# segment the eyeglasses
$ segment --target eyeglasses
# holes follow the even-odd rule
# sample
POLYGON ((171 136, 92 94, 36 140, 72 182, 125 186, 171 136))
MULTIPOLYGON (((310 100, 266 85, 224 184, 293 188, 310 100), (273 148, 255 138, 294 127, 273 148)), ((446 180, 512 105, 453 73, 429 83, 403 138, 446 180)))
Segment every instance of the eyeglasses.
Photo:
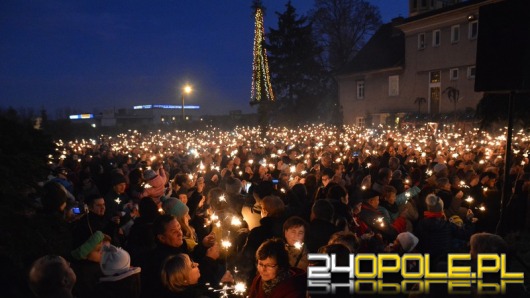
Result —
POLYGON ((272 269, 274 269, 279 266, 277 264, 273 265, 261 264, 263 263, 258 262, 257 264, 258 268, 261 268, 265 270, 272 269))

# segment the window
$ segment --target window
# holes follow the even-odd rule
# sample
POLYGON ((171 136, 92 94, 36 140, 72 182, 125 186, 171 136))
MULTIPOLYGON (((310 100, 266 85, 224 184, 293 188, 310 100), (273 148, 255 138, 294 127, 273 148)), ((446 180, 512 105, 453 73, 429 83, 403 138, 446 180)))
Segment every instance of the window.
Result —
POLYGON ((469 34, 468 32, 469 39, 476 39, 478 36, 478 21, 476 20, 469 23, 469 34))
POLYGON ((455 25, 451 27, 451 43, 458 43, 460 36, 460 27, 459 25, 455 25))
POLYGON ((440 71, 433 71, 431 72, 430 73, 430 83, 440 83, 440 71))
POLYGON ((467 69, 467 78, 469 79, 473 79, 475 78, 475 74, 476 68, 475 66, 469 66, 467 69))
POLYGON ((389 76, 388 85, 389 83, 389 96, 398 96, 399 94, 399 76, 397 75, 392 75, 394 76, 389 76))
POLYGON ((357 116, 356 121, 357 126, 362 127, 366 126, 365 125, 365 121, 367 120, 363 117, 358 117, 357 116))
POLYGON ((424 33, 420 33, 418 36, 418 49, 420 49, 420 50, 425 48, 425 35, 424 33))
POLYGON ((458 80, 459 74, 459 72, 458 68, 452 68, 454 69, 450 69, 450 80, 458 80))
POLYGON ((365 84, 364 80, 360 81, 357 81, 357 99, 364 99, 365 84))
POLYGON ((441 34, 440 30, 434 30, 433 33, 433 38, 432 43, 433 47, 437 47, 440 46, 440 38, 441 34))

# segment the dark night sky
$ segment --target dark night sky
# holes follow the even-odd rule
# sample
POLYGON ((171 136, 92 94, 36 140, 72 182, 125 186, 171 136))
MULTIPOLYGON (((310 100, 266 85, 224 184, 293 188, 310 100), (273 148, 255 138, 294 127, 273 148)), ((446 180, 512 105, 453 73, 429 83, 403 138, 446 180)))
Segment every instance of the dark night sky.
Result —
MULTIPOLYGON (((55 0, 3 0, 0 4, 0 107, 31 107, 37 110, 44 106, 52 116, 57 108, 71 107, 81 112, 91 112, 95 109, 122 108, 151 103, 180 104, 181 87, 188 81, 195 91, 186 98, 186 104, 201 105, 201 114, 226 114, 229 110, 240 109, 248 113, 256 109, 249 107, 254 19, 251 15, 251 0, 88 0, 63 1, 55 0)), ((408 16, 408 0, 371 0, 370 2, 379 7, 384 23, 398 16, 408 16)), ((266 7, 265 28, 277 28, 276 12, 285 12, 285 1, 263 0, 266 7)), ((305 15, 313 6, 312 0, 291 0, 299 15, 305 15)))

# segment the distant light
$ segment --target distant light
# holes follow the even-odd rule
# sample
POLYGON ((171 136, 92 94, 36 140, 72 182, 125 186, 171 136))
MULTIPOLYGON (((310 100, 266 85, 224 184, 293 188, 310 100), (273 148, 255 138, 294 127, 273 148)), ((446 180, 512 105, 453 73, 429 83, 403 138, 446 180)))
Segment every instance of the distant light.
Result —
POLYGON ((189 117, 188 116, 184 117, 187 119, 185 120, 189 120, 189 117))
POLYGON ((95 125, 94 123, 90 125, 94 128, 96 128, 96 124, 95 125))
POLYGON ((93 119, 94 117, 94 115, 92 114, 73 114, 75 115, 71 115, 70 114, 69 119, 73 120, 86 119, 93 119))
MULTIPOLYGON (((162 109, 182 109, 182 105, 166 105, 157 104, 153 105, 141 105, 133 106, 133 109, 137 110, 146 109, 153 109, 157 108, 162 109)), ((184 105, 184 109, 200 109, 200 106, 196 105, 184 105)))

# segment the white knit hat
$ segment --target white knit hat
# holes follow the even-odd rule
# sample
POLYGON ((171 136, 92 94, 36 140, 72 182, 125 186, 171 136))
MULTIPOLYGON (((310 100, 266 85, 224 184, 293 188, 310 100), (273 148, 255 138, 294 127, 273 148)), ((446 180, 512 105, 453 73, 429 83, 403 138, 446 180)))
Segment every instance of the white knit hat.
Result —
POLYGON ((130 256, 128 252, 120 248, 118 248, 112 245, 104 246, 102 250, 103 250, 102 257, 100 264, 101 269, 104 275, 110 276, 117 275, 127 272, 130 268, 130 256))
POLYGON ((397 239, 405 252, 410 252, 415 248, 419 241, 419 240, 416 236, 409 232, 403 232, 399 234, 398 233, 397 239))

